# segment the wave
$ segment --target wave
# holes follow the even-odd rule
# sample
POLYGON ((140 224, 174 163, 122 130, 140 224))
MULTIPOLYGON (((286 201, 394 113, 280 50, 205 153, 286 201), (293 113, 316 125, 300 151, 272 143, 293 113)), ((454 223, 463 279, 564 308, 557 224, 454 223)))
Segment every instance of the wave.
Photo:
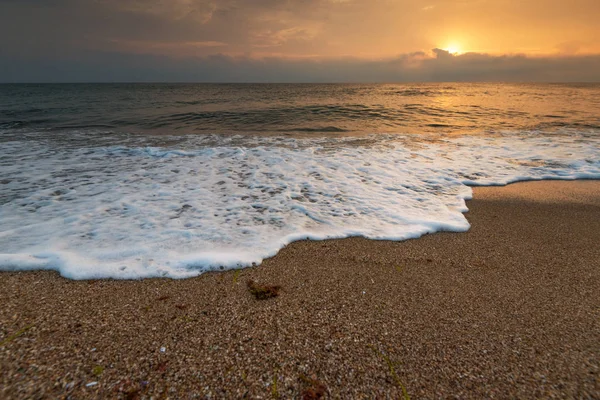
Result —
POLYGON ((593 118, 584 119, 551 114, 543 115, 531 115, 523 111, 498 109, 493 107, 471 106, 458 109, 418 103, 407 103, 400 106, 346 104, 342 105, 313 105, 235 110, 191 111, 179 112, 162 112, 158 109, 147 115, 113 115, 112 119, 96 115, 92 117, 81 117, 77 114, 38 116, 16 115, 12 117, 4 114, 0 119, 0 130, 21 129, 53 131, 96 129, 105 129, 168 133, 179 132, 254 134, 285 132, 314 133, 335 133, 350 132, 364 134, 376 132, 391 132, 430 133, 442 130, 447 133, 493 131, 510 129, 517 130, 537 130, 547 132, 555 132, 565 128, 584 130, 600 130, 600 120, 593 118), (534 126, 530 121, 536 121, 534 126))
POLYGON ((302 127, 283 129, 277 130, 280 132, 297 132, 318 133, 320 132, 325 133, 337 133, 352 132, 349 130, 334 126, 324 126, 322 127, 302 127))
POLYGON ((309 238, 314 240, 360 236, 376 239, 402 240, 440 231, 464 232, 470 227, 463 214, 473 185, 500 185, 526 179, 600 179, 600 151, 596 138, 573 133, 555 136, 505 134, 429 139, 398 135, 377 135, 359 138, 217 137, 193 136, 162 138, 163 144, 150 146, 151 138, 123 138, 119 145, 108 144, 100 135, 96 143, 87 134, 82 141, 70 136, 69 147, 42 136, 15 137, 0 146, 0 270, 52 269, 71 279, 135 279, 160 276, 175 278, 191 277, 210 270, 241 267, 261 262, 292 241, 309 238))

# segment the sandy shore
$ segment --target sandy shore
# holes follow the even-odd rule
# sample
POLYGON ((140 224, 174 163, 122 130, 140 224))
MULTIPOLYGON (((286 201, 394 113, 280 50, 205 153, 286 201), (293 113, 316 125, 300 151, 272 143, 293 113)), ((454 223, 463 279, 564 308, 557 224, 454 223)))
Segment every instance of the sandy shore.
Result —
POLYGON ((102 281, 68 281, 51 272, 0 273, 0 398, 148 398, 189 398, 277 398, 330 396, 337 398, 402 398, 404 389, 412 398, 600 398, 600 181, 521 183, 502 188, 477 188, 467 216, 473 227, 468 233, 441 233, 405 242, 371 241, 359 238, 320 242, 296 242, 257 268, 211 274, 188 280, 102 281), (278 297, 258 302, 245 287, 249 279, 282 286, 278 297))

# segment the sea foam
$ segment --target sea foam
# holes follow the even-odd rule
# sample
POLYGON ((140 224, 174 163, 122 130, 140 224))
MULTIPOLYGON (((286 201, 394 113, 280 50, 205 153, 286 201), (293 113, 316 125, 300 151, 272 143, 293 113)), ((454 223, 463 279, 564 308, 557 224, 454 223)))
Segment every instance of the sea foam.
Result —
POLYGON ((428 139, 400 135, 318 139, 215 137, 166 137, 163 145, 149 145, 139 136, 115 143, 114 139, 93 140, 75 137, 73 132, 68 140, 46 140, 43 135, 17 137, 3 142, 0 151, 0 270, 52 269, 71 279, 113 278, 130 279, 153 277, 186 278, 208 271, 244 267, 272 256, 288 243, 307 238, 316 240, 360 236, 374 239, 403 240, 440 231, 468 231, 465 200, 472 197, 472 185, 502 185, 519 180, 600 178, 600 152, 596 137, 572 133, 563 135, 511 134, 428 139))

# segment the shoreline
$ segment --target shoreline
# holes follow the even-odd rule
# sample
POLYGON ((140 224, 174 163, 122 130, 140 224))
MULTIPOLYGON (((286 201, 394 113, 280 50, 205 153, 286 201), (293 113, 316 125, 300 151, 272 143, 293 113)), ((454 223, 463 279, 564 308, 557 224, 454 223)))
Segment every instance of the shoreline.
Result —
POLYGON ((311 388, 328 396, 345 398, 402 397, 405 392, 412 397, 599 397, 600 322, 600 249, 600 180, 519 181, 505 186, 473 187, 473 199, 467 201, 471 230, 463 233, 440 232, 401 242, 354 238, 293 242, 257 267, 209 273, 182 280, 163 279, 71 281, 52 271, 0 272, 0 355, 2 398, 73 396, 77 397, 182 396, 289 398, 300 396, 311 388), (246 280, 282 286, 279 298, 257 301, 247 291, 246 280))

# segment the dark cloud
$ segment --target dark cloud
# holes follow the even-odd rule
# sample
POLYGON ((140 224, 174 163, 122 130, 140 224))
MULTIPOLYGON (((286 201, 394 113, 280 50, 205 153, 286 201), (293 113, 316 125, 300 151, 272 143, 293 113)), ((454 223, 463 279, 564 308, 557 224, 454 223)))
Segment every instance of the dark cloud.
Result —
POLYGON ((93 52, 81 55, 77 59, 61 60, 41 59, 16 62, 0 56, 0 77, 3 82, 121 82, 149 81, 190 82, 387 82, 470 81, 537 82, 600 82, 600 56, 530 57, 522 55, 502 56, 474 53, 452 55, 442 52, 430 55, 422 52, 407 54, 389 60, 369 61, 353 58, 342 58, 323 60, 293 60, 285 58, 267 58, 259 59, 218 55, 197 58, 175 59, 164 56, 93 52))
POLYGON ((450 53, 450 51, 437 48, 436 48, 431 51, 436 55, 436 58, 441 59, 450 59, 454 56, 450 53))

